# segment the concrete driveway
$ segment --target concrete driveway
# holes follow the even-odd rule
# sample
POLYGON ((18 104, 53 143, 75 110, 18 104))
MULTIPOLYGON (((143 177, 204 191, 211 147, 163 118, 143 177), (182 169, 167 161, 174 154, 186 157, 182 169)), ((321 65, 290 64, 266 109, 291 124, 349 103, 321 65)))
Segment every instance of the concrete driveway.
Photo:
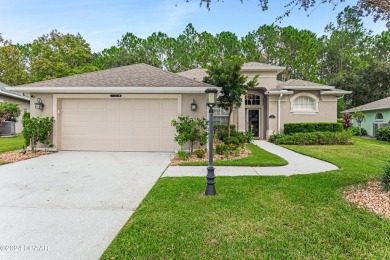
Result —
POLYGON ((167 153, 114 152, 60 152, 12 164, 0 166, 0 259, 98 259, 138 206, 168 165, 173 154, 167 153))

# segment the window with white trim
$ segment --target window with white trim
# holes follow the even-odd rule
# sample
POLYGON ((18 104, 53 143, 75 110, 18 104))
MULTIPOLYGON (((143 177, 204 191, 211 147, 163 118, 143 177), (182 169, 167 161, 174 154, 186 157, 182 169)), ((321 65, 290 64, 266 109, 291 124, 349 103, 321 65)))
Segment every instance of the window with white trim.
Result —
POLYGON ((245 105, 261 105, 261 96, 259 95, 248 93, 247 95, 246 93, 245 100, 245 105))
POLYGON ((307 92, 302 92, 295 95, 290 98, 291 108, 290 112, 294 113, 295 114, 307 114, 318 113, 319 111, 319 98, 315 95, 311 93, 307 92))
POLYGON ((382 121, 383 119, 383 114, 381 113, 377 113, 376 116, 375 120, 378 121, 382 121))
POLYGON ((217 107, 214 108, 213 118, 214 124, 218 124, 227 125, 228 123, 229 110, 225 110, 217 106, 217 107))
POLYGON ((299 96, 301 97, 297 97, 293 102, 293 110, 296 111, 316 111, 316 102, 313 98, 306 96, 299 96))

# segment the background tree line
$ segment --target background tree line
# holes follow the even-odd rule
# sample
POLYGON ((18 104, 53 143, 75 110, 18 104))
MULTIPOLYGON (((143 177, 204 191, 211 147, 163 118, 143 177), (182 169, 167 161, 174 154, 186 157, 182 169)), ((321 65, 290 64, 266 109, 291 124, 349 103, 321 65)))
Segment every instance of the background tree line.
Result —
POLYGON ((349 107, 361 105, 390 95, 390 31, 388 30, 376 35, 364 28, 361 19, 355 16, 352 8, 348 7, 338 15, 336 23, 330 23, 324 28, 325 35, 319 36, 308 30, 300 30, 291 26, 283 27, 276 25, 263 25, 241 38, 230 32, 222 32, 216 35, 206 32, 198 32, 190 23, 176 39, 162 32, 154 33, 145 39, 140 38, 129 32, 122 36, 116 45, 97 53, 92 52, 88 43, 81 35, 64 34, 56 30, 42 36, 30 43, 22 45, 13 43, 0 37, 0 81, 11 86, 132 64, 144 63, 173 72, 177 72, 207 66, 215 61, 234 56, 239 56, 245 60, 263 62, 286 67, 285 71, 279 75, 279 80, 287 80, 291 78, 307 80, 336 86, 346 90, 352 90, 353 94, 345 97, 345 106, 349 107))

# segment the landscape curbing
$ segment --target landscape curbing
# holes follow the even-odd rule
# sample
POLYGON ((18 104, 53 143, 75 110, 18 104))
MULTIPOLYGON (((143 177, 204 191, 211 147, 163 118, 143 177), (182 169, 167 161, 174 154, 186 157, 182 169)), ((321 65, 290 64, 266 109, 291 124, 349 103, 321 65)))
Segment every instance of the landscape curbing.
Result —
MULTIPOLYGON (((286 176, 317 173, 331 171, 339 169, 338 167, 330 163, 294 152, 290 150, 263 140, 255 140, 253 143, 258 146, 267 151, 283 158, 289 163, 285 166, 267 167, 247 167, 225 166, 219 166, 215 167, 215 172, 216 176, 286 176)), ((162 177, 202 177, 206 176, 206 166, 169 166, 163 174, 162 177)))

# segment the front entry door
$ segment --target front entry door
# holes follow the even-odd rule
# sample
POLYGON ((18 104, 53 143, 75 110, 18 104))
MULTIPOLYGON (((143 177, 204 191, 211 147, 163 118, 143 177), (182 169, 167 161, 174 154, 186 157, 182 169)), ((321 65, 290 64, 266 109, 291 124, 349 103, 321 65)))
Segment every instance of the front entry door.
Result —
POLYGON ((252 131, 254 133, 254 137, 259 137, 260 129, 260 110, 258 109, 248 109, 248 113, 247 114, 248 118, 247 123, 248 121, 248 131, 252 131))

